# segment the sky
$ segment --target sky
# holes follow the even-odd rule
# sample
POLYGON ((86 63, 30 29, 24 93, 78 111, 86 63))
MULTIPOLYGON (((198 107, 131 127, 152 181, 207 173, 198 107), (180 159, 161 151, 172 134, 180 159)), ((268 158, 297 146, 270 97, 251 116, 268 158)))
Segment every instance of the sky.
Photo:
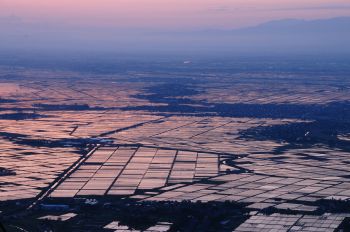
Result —
POLYGON ((104 27, 166 30, 221 29, 237 28, 249 26, 272 20, 288 18, 313 19, 322 18, 328 18, 342 16, 350 16, 350 0, 0 0, 0 19, 12 18, 16 17, 24 22, 58 24, 71 26, 92 27, 104 27))
POLYGON ((350 0, 0 0, 0 51, 15 50, 21 52, 25 50, 34 51, 42 50, 53 51, 84 51, 131 52, 163 52, 168 51, 180 53, 204 52, 220 54, 224 52, 232 53, 257 52, 261 53, 306 51, 327 53, 336 51, 341 52, 345 51, 350 53, 350 33, 348 29, 350 25, 350 0), (305 21, 284 21, 264 28, 264 23, 286 19, 296 19, 305 21), (239 32, 235 29, 254 27, 262 27, 258 30, 239 32), (337 17, 347 17, 346 21, 337 17))

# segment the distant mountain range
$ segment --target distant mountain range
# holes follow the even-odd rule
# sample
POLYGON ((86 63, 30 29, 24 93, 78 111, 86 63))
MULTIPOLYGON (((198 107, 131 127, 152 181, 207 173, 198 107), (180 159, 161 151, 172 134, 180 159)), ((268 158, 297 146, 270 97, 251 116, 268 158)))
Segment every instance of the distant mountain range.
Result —
POLYGON ((337 18, 325 19, 314 20, 306 21, 308 20, 292 19, 287 19, 275 21, 271 21, 254 27, 250 27, 241 29, 233 30, 232 33, 278 33, 300 33, 315 34, 315 33, 319 34, 330 33, 350 34, 350 17, 341 17, 337 18))
POLYGON ((26 24, 19 18, 13 16, 5 18, 0 18, 0 49, 12 50, 11 48, 21 49, 70 50, 74 49, 78 50, 93 49, 97 51, 123 51, 128 52, 155 51, 190 52, 251 53, 271 53, 275 52, 282 53, 320 53, 324 54, 333 53, 350 54, 350 17, 343 17, 327 19, 310 20, 288 19, 272 21, 255 26, 230 30, 180 31, 175 32, 170 29, 166 31, 138 30, 121 30, 117 28, 74 28, 63 25, 51 25, 44 22, 40 24, 26 24))
POLYGON ((261 34, 267 34, 300 33, 327 33, 331 32, 345 34, 350 34, 350 17, 337 17, 339 18, 321 19, 314 20, 292 19, 286 19, 271 21, 254 26, 235 29, 229 30, 205 30, 198 33, 203 34, 210 34, 214 36, 227 35, 245 35, 258 33, 261 34))
POLYGON ((337 18, 312 20, 288 19, 267 22, 256 26, 230 30, 214 30, 203 31, 198 34, 203 37, 211 37, 213 41, 217 40, 218 46, 226 46, 238 51, 274 51, 313 52, 332 52, 339 53, 350 52, 350 17, 341 17, 337 18))

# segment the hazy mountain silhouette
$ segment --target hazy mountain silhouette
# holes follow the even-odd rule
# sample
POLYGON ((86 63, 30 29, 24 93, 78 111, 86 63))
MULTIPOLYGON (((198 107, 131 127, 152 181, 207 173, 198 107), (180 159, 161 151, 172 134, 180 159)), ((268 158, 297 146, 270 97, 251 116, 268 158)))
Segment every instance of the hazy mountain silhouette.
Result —
POLYGON ((271 33, 275 34, 286 33, 317 34, 327 34, 331 33, 342 34, 350 35, 350 17, 341 17, 337 18, 325 19, 306 21, 308 20, 292 19, 287 19, 267 22, 254 27, 250 27, 231 31, 233 34, 258 33, 271 33))
POLYGON ((268 22, 256 26, 230 30, 181 31, 161 30, 139 30, 111 28, 72 27, 65 25, 52 25, 48 22, 34 23, 26 23, 15 16, 0 18, 0 50, 23 49, 37 50, 35 49, 67 51, 74 50, 87 50, 117 52, 121 51, 138 53, 147 52, 167 51, 181 53, 186 52, 223 53, 257 53, 262 54, 285 53, 350 54, 350 17, 343 17, 327 19, 311 20, 289 19, 268 22))

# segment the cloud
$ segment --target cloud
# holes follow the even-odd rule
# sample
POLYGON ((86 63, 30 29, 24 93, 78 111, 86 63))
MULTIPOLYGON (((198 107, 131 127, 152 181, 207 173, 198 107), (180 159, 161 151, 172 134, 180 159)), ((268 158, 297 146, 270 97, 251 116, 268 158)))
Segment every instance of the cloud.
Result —
POLYGON ((224 6, 216 6, 208 9, 207 12, 222 13, 230 13, 240 11, 245 11, 256 10, 257 8, 253 6, 240 7, 224 6))
POLYGON ((8 15, 10 16, 5 16, 1 17, 0 15, 0 23, 3 24, 21 24, 23 22, 21 18, 17 16, 13 15, 8 15))
POLYGON ((218 7, 214 7, 209 9, 208 11, 213 12, 226 12, 231 11, 231 8, 226 6, 220 6, 218 7))
POLYGON ((291 7, 275 8, 268 8, 252 6, 239 7, 225 6, 214 6, 210 8, 208 8, 206 12, 217 13, 223 13, 221 14, 229 13, 247 11, 253 12, 254 11, 300 11, 304 10, 308 11, 327 10, 350 10, 350 4, 326 4, 328 5, 300 6, 291 7))
POLYGON ((349 10, 350 8, 350 4, 342 5, 337 5, 334 4, 330 5, 326 5, 312 6, 296 7, 280 8, 270 9, 273 11, 292 11, 309 10, 349 10))

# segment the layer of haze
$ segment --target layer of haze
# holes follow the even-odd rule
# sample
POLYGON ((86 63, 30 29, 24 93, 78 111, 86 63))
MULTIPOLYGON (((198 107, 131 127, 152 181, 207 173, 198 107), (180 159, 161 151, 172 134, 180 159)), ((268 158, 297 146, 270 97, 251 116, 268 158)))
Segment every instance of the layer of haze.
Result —
POLYGON ((302 18, 307 19, 335 17, 350 13, 350 2, 347 0, 294 0, 73 0, 0 0, 0 13, 2 16, 11 15, 15 15, 22 18, 27 21, 49 21, 77 25, 104 26, 113 26, 125 28, 156 28, 160 29, 177 28, 233 28, 256 24, 266 21, 285 18, 302 18))
POLYGON ((207 0, 59 0, 0 0, 0 50, 30 50, 61 51, 68 50, 73 51, 146 52, 215 52, 264 53, 272 51, 289 52, 337 53, 350 51, 350 44, 345 42, 348 38, 349 33, 345 33, 348 19, 350 15, 350 0, 207 0), (241 28, 253 27, 261 24, 258 28, 245 30, 233 30, 241 28), (263 23, 273 21, 272 25, 263 23))

